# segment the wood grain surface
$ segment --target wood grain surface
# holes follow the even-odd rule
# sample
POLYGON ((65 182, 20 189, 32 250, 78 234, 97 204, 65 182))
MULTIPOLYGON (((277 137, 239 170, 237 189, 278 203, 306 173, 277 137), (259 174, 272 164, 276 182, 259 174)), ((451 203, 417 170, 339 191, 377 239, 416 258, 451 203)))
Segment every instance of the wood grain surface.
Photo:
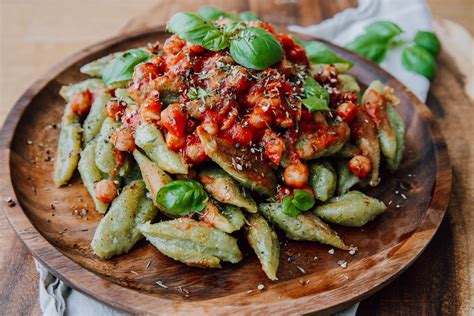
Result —
MULTIPOLYGON (((466 313, 472 305, 472 265, 467 259, 473 257, 473 237, 472 230, 473 218, 469 211, 472 203, 472 178, 470 174, 474 170, 472 158, 472 144, 464 134, 466 130, 472 129, 472 103, 465 94, 463 88, 463 80, 452 61, 451 56, 441 55, 439 62, 439 73, 433 84, 428 104, 440 122, 448 142, 454 168, 454 192, 447 218, 443 223, 440 230, 426 251, 407 272, 386 288, 362 303, 360 309, 361 314, 373 313, 384 314, 392 314, 394 310, 401 314, 445 314, 466 313)), ((0 301, 8 314, 38 314, 36 282, 37 278, 30 257, 0 217, 2 232, 0 263, 3 277, 0 281, 0 301), (11 295, 14 286, 15 293, 22 293, 22 295, 11 295)), ((297 4, 282 1, 271 4, 261 4, 255 0, 236 8, 258 10, 258 14, 273 21, 284 20, 293 23, 315 23, 354 3, 346 1, 337 1, 334 6, 323 3, 318 6, 310 5, 309 1, 303 1, 297 4), (292 16, 285 20, 278 16, 292 16)), ((139 27, 160 24, 173 13, 184 8, 192 8, 187 1, 180 3, 163 0, 154 10, 149 10, 144 18, 135 19, 129 26, 139 27)), ((2 84, 2 114, 6 112, 4 99, 15 98, 14 94, 2 84)), ((49 56, 50 64, 66 52, 75 49, 73 44, 64 45, 63 50, 49 56)), ((222 1, 213 3, 228 9, 233 8, 222 1)), ((114 17, 120 19, 125 13, 114 12, 114 17)), ((104 36, 104 30, 100 29, 93 36, 104 36)), ((9 68, 11 77, 15 75, 14 68, 9 68)), ((200 2, 193 1, 192 5, 198 7, 200 2)), ((32 80, 34 76, 30 71, 28 80, 32 80)), ((45 1, 53 9, 51 1, 45 1)), ((2 83, 7 80, 2 74, 2 83)), ((69 33, 76 32, 70 28, 69 33)))

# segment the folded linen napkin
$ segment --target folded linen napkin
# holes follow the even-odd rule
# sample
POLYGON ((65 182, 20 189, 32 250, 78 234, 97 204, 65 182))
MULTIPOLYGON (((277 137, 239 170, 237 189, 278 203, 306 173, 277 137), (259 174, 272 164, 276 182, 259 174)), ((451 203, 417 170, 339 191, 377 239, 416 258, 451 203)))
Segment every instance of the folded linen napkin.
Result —
MULTIPOLYGON (((306 27, 296 26, 290 26, 289 30, 298 33, 317 36, 343 46, 362 33, 365 26, 375 21, 382 20, 388 20, 397 24, 405 31, 402 36, 407 39, 412 38, 418 30, 432 31, 430 10, 424 0, 359 0, 359 7, 344 10, 332 18, 324 21, 319 24, 306 27)), ((39 287, 40 299, 40 305, 43 315, 49 316, 64 315, 80 316, 99 315, 109 316, 129 315, 118 310, 105 305, 70 288, 51 274, 36 261, 36 267, 40 275, 39 287)), ((413 91, 424 102, 429 88, 429 81, 423 77, 405 70, 402 66, 400 61, 401 49, 393 49, 387 55, 381 66, 393 75, 413 91)), ((359 304, 357 303, 348 309, 336 314, 340 316, 350 316, 355 315, 359 304)))

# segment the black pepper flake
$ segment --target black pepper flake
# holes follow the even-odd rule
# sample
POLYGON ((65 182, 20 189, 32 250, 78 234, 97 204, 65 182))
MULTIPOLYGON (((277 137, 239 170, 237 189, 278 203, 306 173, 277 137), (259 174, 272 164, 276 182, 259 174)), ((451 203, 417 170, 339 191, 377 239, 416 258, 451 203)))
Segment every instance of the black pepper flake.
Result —
POLYGON ((5 201, 9 207, 14 207, 16 204, 14 200, 10 197, 9 197, 5 199, 5 201))

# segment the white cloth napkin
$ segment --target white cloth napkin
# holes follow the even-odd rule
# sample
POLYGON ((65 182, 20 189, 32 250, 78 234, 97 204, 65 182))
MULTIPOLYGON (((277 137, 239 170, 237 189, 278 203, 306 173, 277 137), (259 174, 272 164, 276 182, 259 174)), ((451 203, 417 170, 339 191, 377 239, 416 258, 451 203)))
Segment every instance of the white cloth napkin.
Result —
MULTIPOLYGON (((409 40, 413 38, 417 31, 421 30, 426 31, 433 31, 431 11, 424 0, 359 0, 359 4, 357 8, 353 8, 347 9, 337 14, 332 18, 326 20, 319 24, 306 27, 294 25, 289 27, 289 30, 298 33, 315 36, 325 39, 341 46, 344 46, 352 41, 356 37, 364 32, 364 28, 373 22, 381 20, 387 20, 395 23, 401 27, 404 31, 401 36, 404 40, 409 40)), ((385 60, 379 65, 399 80, 411 90, 421 100, 425 102, 430 83, 427 79, 422 76, 406 70, 401 63, 401 48, 390 49, 385 60)))
MULTIPOLYGON (((382 20, 388 20, 398 24, 404 31, 402 38, 411 39, 418 30, 432 31, 432 20, 430 11, 424 0, 359 0, 359 7, 347 9, 320 24, 306 27, 296 26, 289 26, 290 31, 304 34, 317 36, 343 46, 350 42, 357 36, 361 34, 365 26, 375 21, 382 20)), ((51 274, 36 261, 36 267, 40 275, 39 287, 40 299, 40 305, 43 315, 50 316, 62 315, 81 316, 97 315, 110 316, 127 315, 127 314, 105 305, 70 288, 51 274)), ((406 85, 410 89, 423 101, 425 102, 430 82, 422 76, 409 72, 402 67, 400 60, 401 49, 395 49, 388 53, 385 60, 381 65, 385 69, 406 85)), ((357 303, 350 308, 337 314, 339 316, 351 316, 355 315, 359 304, 357 303)))

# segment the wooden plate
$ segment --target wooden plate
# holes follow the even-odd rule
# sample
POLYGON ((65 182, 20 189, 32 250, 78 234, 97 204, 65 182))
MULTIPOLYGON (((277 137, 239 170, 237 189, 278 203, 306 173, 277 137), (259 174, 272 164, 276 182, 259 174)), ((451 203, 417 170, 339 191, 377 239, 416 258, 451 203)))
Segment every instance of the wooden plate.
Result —
POLYGON ((68 187, 55 189, 52 179, 53 162, 59 130, 55 127, 63 112, 64 102, 58 94, 61 85, 73 83, 86 78, 78 72, 81 65, 111 52, 139 46, 158 40, 163 41, 168 35, 161 29, 112 39, 88 48, 67 59, 30 87, 15 105, 5 122, 1 137, 1 156, 5 166, 1 169, 3 198, 11 197, 17 202, 15 206, 2 205, 8 219, 18 235, 36 257, 55 275, 76 289, 112 306, 134 313, 285 313, 328 312, 341 309, 373 293, 395 278, 417 258, 432 238, 444 215, 451 188, 451 169, 445 142, 429 110, 403 85, 376 65, 341 48, 331 45, 338 53, 354 62, 352 72, 364 87, 376 78, 393 87, 401 102, 399 109, 407 125, 407 145, 406 156, 398 173, 394 177, 383 173, 381 185, 369 191, 388 205, 387 212, 364 227, 352 229, 334 226, 347 243, 355 245, 360 249, 354 257, 337 249, 333 256, 327 252, 330 248, 316 243, 298 242, 283 242, 278 282, 270 282, 261 270, 258 261, 245 244, 241 243, 245 258, 237 265, 224 265, 222 269, 209 270, 187 267, 164 256, 143 240, 129 253, 107 261, 100 260, 93 255, 89 244, 100 217, 94 210, 92 202, 77 175, 68 187), (338 260, 347 260, 348 266, 344 269, 338 265, 338 260), (259 283, 265 286, 263 291, 256 290, 259 283), (156 285, 160 280, 167 288, 156 285))

